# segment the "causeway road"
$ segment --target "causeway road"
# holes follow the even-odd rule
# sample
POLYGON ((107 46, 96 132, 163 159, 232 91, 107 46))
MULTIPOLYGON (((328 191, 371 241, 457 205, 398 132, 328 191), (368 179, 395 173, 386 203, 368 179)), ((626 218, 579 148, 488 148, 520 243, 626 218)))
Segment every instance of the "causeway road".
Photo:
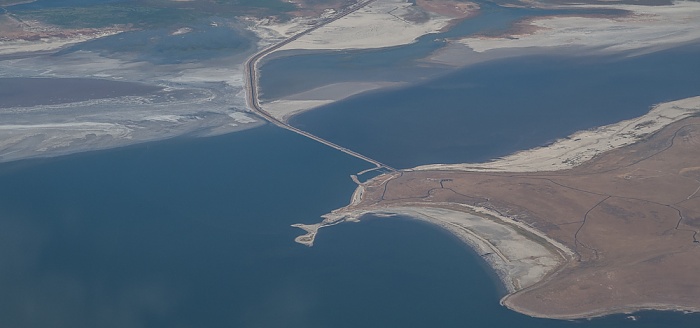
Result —
POLYGON ((398 171, 389 166, 371 158, 312 134, 308 132, 289 125, 289 124, 274 117, 264 110, 260 104, 258 94, 258 70, 257 66, 261 59, 282 47, 332 22, 342 18, 376 1, 377 0, 369 0, 361 2, 342 11, 331 17, 322 20, 313 26, 280 42, 262 50, 254 55, 246 62, 245 71, 247 82, 247 101, 250 109, 256 114, 273 124, 301 135, 316 141, 345 153, 373 164, 378 168, 382 168, 391 171, 398 171))

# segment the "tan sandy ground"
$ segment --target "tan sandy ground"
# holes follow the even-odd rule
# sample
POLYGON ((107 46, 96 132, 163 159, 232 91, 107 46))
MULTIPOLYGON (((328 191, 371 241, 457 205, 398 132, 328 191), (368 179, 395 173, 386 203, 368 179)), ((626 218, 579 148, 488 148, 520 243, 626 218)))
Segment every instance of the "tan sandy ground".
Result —
POLYGON ((507 290, 513 292, 530 286, 540 281, 564 264, 573 254, 567 247, 553 240, 548 243, 541 243, 537 240, 548 238, 537 231, 494 212, 466 205, 462 206, 449 203, 403 203, 398 206, 360 206, 358 210, 345 210, 326 215, 324 223, 310 225, 296 224, 292 226, 306 230, 307 234, 294 239, 299 243, 309 246, 313 245, 314 239, 319 229, 346 221, 359 221, 365 214, 388 217, 402 215, 437 225, 449 231, 482 255, 484 258, 497 273, 507 290))
MULTIPOLYGON (((503 246, 503 240, 515 241, 522 250, 535 250, 530 258, 544 261, 521 261, 516 264, 529 267, 537 278, 519 286, 515 282, 529 280, 516 270, 503 270, 510 263, 489 261, 513 293, 502 299, 503 304, 519 312, 534 316, 554 318, 580 318, 641 309, 665 309, 700 310, 700 282, 695 274, 700 270, 700 245, 697 234, 700 229, 700 121, 697 97, 674 103, 692 107, 696 116, 685 115, 662 129, 653 129, 641 140, 633 144, 624 143, 572 168, 555 171, 523 172, 472 172, 461 170, 417 170, 381 175, 361 185, 356 192, 350 205, 326 215, 323 223, 303 227, 310 233, 297 239, 310 245, 319 228, 358 218, 367 213, 404 213, 441 226, 454 233, 479 251, 491 247, 506 255, 512 246, 503 246), (494 224, 512 228, 521 236, 548 249, 548 256, 505 233, 498 239, 482 225, 489 220, 494 224), (434 207, 448 211, 436 216, 434 207), (479 237, 493 242, 478 245, 479 237), (483 219, 468 223, 475 214, 483 219), (558 260, 555 266, 541 265, 558 260), (462 229, 453 229, 452 224, 458 224, 462 229), (433 215, 426 215, 426 209, 431 209, 433 215), (463 212, 462 217, 449 211, 463 212)), ((581 135, 580 142, 585 143, 598 138, 595 134, 581 135)), ((634 125, 640 128, 652 125, 652 121, 643 121, 634 125)))
MULTIPOLYGON (((479 53, 493 53, 492 59, 517 55, 516 52, 538 53, 551 48, 585 48, 589 52, 619 52, 626 51, 649 52, 700 39, 700 6, 699 2, 681 1, 672 5, 656 6, 647 6, 623 4, 568 5, 564 7, 586 9, 592 8, 621 10, 630 13, 619 17, 601 16, 560 16, 542 17, 519 23, 520 28, 501 36, 473 37, 449 41, 450 46, 433 55, 428 61, 459 65, 488 60, 489 54, 468 55, 453 45, 462 44, 479 53), (509 49, 516 49, 509 55, 509 49)), ((284 46, 279 50, 319 50, 362 49, 386 47, 413 42, 417 37, 444 29, 457 19, 463 19, 478 12, 478 5, 463 2, 422 0, 413 5, 405 0, 379 0, 359 10, 284 46)), ((628 131, 631 135, 618 132, 615 138, 608 140, 603 136, 594 142, 590 151, 564 153, 569 146, 564 144, 562 149, 554 150, 550 148, 549 160, 542 160, 544 154, 517 154, 505 160, 478 166, 484 170, 507 170, 528 171, 543 169, 550 170, 571 167, 591 158, 597 153, 634 142, 638 136, 669 123, 668 120, 645 117, 658 123, 635 131, 628 131), (538 163, 528 162, 528 158, 538 158, 538 163), (565 164, 558 160, 562 156, 568 157, 565 164)), ((316 108, 358 93, 353 86, 344 95, 331 97, 302 97, 279 99, 265 103, 262 107, 276 118, 286 121, 292 116, 310 109, 316 108)), ((251 28, 268 42, 278 41, 304 30, 322 18, 299 17, 285 23, 261 20, 251 28)), ((610 135, 611 131, 581 132, 610 135)), ((360 86, 358 90, 365 91, 373 89, 360 86)), ((456 165, 448 169, 461 169, 456 165)), ((429 166, 417 169, 434 169, 429 166)), ((477 168, 472 166, 465 169, 473 170, 477 168)))
POLYGON ((7 14, 0 15, 0 56, 5 55, 27 54, 35 52, 41 52, 54 51, 62 48, 66 46, 99 38, 118 34, 128 30, 128 28, 121 26, 102 28, 64 29, 50 26, 37 21, 21 21, 7 14))
MULTIPOLYGON (((381 48, 413 43, 418 37, 431 33, 437 32, 447 27, 456 20, 462 19, 474 14, 478 10, 478 6, 472 3, 460 3, 449 1, 441 4, 437 4, 424 0, 415 6, 406 0, 378 0, 349 15, 331 23, 281 48, 280 50, 329 50, 381 48)), ((300 17, 284 23, 266 19, 255 20, 251 18, 251 30, 266 40, 281 40, 305 29, 319 20, 300 17)), ((335 11, 329 11, 324 15, 332 15, 335 11)))
POLYGON ((394 82, 342 82, 328 85, 283 98, 272 101, 260 103, 263 109, 278 120, 285 122, 291 117, 306 111, 368 91, 387 87, 400 85, 400 83, 394 82))
POLYGON ((410 170, 453 170, 495 172, 499 171, 520 172, 548 171, 568 169, 579 165, 608 150, 632 144, 656 132, 669 124, 696 114, 700 111, 700 96, 660 104, 653 107, 651 111, 640 117, 585 131, 581 131, 545 147, 540 147, 523 151, 486 163, 444 164, 427 165, 416 167, 410 170))
POLYGON ((480 36, 465 38, 455 41, 465 45, 477 52, 486 52, 497 49, 514 49, 566 47, 584 47, 597 52, 611 53, 625 51, 649 52, 700 39, 700 2, 690 1, 678 1, 672 5, 656 6, 622 5, 618 4, 604 5, 569 5, 567 9, 582 8, 618 9, 627 11, 631 14, 620 17, 595 17, 557 16, 536 18, 521 25, 521 29, 501 36, 480 36))

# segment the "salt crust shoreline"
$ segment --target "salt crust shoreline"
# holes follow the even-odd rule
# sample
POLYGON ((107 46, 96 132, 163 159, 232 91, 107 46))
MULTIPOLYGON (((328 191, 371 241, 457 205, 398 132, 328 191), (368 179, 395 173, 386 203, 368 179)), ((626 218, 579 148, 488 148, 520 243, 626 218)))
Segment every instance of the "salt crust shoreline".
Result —
MULTIPOLYGON (((447 40, 450 45, 441 52, 459 45, 470 48, 474 55, 466 57, 475 62, 484 61, 491 53, 496 58, 514 56, 510 52, 518 51, 530 54, 540 53, 554 49, 566 54, 568 50, 590 53, 621 53, 636 54, 656 51, 700 39, 700 20, 696 19, 700 13, 700 3, 689 1, 677 1, 673 5, 661 6, 624 5, 617 4, 605 5, 567 5, 566 8, 595 9, 612 9, 629 11, 630 15, 614 18, 600 17, 552 16, 537 18, 526 22, 532 27, 506 35, 493 37, 479 36, 447 40)), ((448 26, 452 18, 433 14, 425 23, 413 23, 400 18, 411 10, 411 3, 404 0, 378 0, 372 4, 296 40, 277 50, 332 50, 381 48, 412 43, 420 36, 438 31, 448 26)), ((276 99, 263 104, 264 109, 279 120, 286 121, 293 116, 331 103, 362 92, 386 87, 380 84, 370 87, 361 86, 372 82, 353 82, 345 95, 320 97, 304 97, 276 99)), ((314 21, 307 18, 299 18, 283 24, 259 21, 249 27, 267 43, 282 39, 302 30, 314 21)), ((469 65, 469 61, 458 64, 465 59, 434 59, 437 53, 425 60, 444 64, 469 65)), ((533 170, 514 167, 519 172, 533 170)), ((562 166, 542 169, 562 169, 562 166)))
POLYGON ((261 105, 265 111, 280 121, 287 122, 291 117, 316 108, 325 105, 368 91, 400 85, 402 83, 392 82, 344 82, 324 86, 280 99, 268 102, 263 102, 261 105))
POLYGON ((107 28, 91 33, 81 34, 69 37, 49 37, 34 41, 22 40, 0 41, 0 56, 11 56, 28 55, 34 53, 40 53, 56 51, 68 46, 97 39, 115 35, 125 32, 127 30, 114 28, 107 28))
MULTIPOLYGON (((471 207, 460 204, 431 204, 439 207, 429 207, 425 204, 385 207, 361 205, 365 185, 358 183, 349 205, 325 215, 321 223, 292 225, 307 231, 305 235, 297 237, 294 241, 311 247, 319 229, 348 221, 359 221, 364 215, 387 216, 403 215, 437 225, 451 232, 483 256, 498 275, 509 293, 501 300, 501 304, 515 311, 536 317, 543 317, 514 306, 508 300, 518 291, 543 281, 572 258, 571 250, 526 225, 483 208, 471 207), (445 209, 445 205, 451 208, 466 207, 464 211, 445 209), (527 238, 530 233, 537 238, 527 238), (534 261, 522 260, 534 257, 534 261)), ((699 3, 683 1, 670 6, 600 5, 574 7, 618 9, 633 12, 629 17, 612 19, 599 17, 548 17, 529 21, 532 28, 526 33, 497 37, 474 37, 448 41, 467 46, 478 53, 499 49, 523 49, 536 52, 554 48, 571 47, 588 49, 593 53, 627 52, 631 54, 649 52, 700 39, 699 3)), ((650 112, 643 116, 591 130, 578 132, 551 145, 517 153, 489 163, 421 166, 412 170, 455 170, 485 172, 503 171, 522 172, 566 170, 581 164, 606 151, 635 143, 671 124, 700 112, 700 97, 692 97, 655 106, 650 112)), ((414 42, 415 38, 407 31, 388 36, 383 36, 363 28, 383 24, 383 31, 397 30, 392 19, 381 21, 371 21, 381 16, 371 17, 368 7, 285 46, 282 50, 301 49, 309 50, 322 49, 336 50, 378 48, 414 42), (399 41, 398 35, 407 36, 399 41)), ((663 304, 640 304, 622 308, 558 318, 563 319, 585 318, 650 309, 660 310, 697 311, 663 304)), ((304 106, 308 109, 325 103, 311 103, 307 100, 297 100, 297 104, 284 100, 289 105, 298 105, 293 111, 285 115, 285 120, 304 106)), ((391 175, 383 175, 373 179, 392 179, 391 175)))
POLYGON ((550 145, 518 152, 487 163, 437 164, 419 166, 406 171, 446 170, 480 172, 523 172, 556 171, 570 169, 583 163, 606 151, 632 144, 660 130, 669 124, 700 113, 700 96, 698 96, 660 104, 655 106, 645 115, 635 118, 589 130, 577 132, 570 136, 559 140, 550 145))
MULTIPOLYGON (((567 247, 532 227, 485 208, 453 203, 408 203, 384 207, 376 205, 362 206, 365 184, 359 183, 349 205, 322 216, 324 221, 314 224, 297 224, 291 225, 307 231, 304 235, 297 237, 294 241, 307 246, 312 246, 319 229, 345 222, 356 222, 370 214, 381 217, 390 217, 401 215, 434 224, 447 230, 459 238, 482 256, 498 275, 508 293, 501 300, 501 304, 514 311, 534 317, 543 317, 561 319, 573 319, 599 317, 615 313, 630 313, 642 310, 667 310, 691 312, 700 312, 699 310, 663 304, 640 304, 598 312, 584 313, 562 317, 553 317, 531 312, 512 305, 510 298, 518 296, 517 291, 530 287, 545 280, 563 267, 573 258, 573 252, 567 247)), ((700 113, 700 96, 659 104, 643 116, 587 131, 582 131, 548 146, 520 152, 489 163, 480 164, 426 165, 410 170, 456 170, 477 172, 494 171, 524 172, 562 170, 579 165, 606 151, 633 144, 649 136, 670 124, 700 113)), ((385 174, 372 178, 373 182, 385 183, 397 174, 385 174)))
POLYGON ((324 215, 324 220, 321 224, 311 225, 293 225, 307 231, 307 235, 298 237, 295 241, 309 246, 313 246, 313 239, 320 228, 326 227, 345 222, 357 222, 367 215, 382 217, 404 216, 437 225, 455 235, 485 259, 498 275, 505 288, 512 293, 535 284, 566 262, 574 253, 567 247, 526 225, 484 208, 452 203, 436 203, 435 206, 457 206, 464 209, 459 211, 440 207, 432 207, 421 204, 406 203, 401 206, 363 208, 355 210, 340 210, 324 215), (549 242, 545 245, 536 242, 525 236, 531 234, 549 242))
POLYGON ((661 6, 627 5, 616 4, 604 5, 567 5, 566 9, 608 9, 629 11, 630 15, 612 18, 600 17, 555 16, 535 18, 529 21, 521 32, 516 31, 504 36, 477 36, 453 40, 452 42, 464 44, 479 54, 499 49, 517 49, 526 50, 534 48, 542 49, 568 47, 584 47, 600 53, 618 53, 622 52, 637 53, 651 52, 700 39, 700 3, 693 1, 678 1, 671 5, 661 6))
POLYGON ((280 51, 301 49, 306 50, 336 50, 382 48, 412 43, 419 37, 426 34, 437 32, 449 25, 453 18, 430 13, 430 19, 425 22, 410 22, 403 18, 410 15, 413 5, 410 1, 402 0, 378 0, 355 12, 306 35, 280 49, 280 51))
POLYGON ((700 313, 700 309, 660 303, 647 303, 631 305, 623 307, 609 308, 603 311, 582 312, 580 313, 562 316, 544 316, 539 313, 526 310, 520 307, 514 306, 509 302, 509 300, 513 294, 509 294, 502 298, 500 304, 514 311, 531 317, 562 320, 589 319, 598 318, 614 314, 626 314, 630 315, 642 311, 667 311, 680 312, 685 314, 700 313))

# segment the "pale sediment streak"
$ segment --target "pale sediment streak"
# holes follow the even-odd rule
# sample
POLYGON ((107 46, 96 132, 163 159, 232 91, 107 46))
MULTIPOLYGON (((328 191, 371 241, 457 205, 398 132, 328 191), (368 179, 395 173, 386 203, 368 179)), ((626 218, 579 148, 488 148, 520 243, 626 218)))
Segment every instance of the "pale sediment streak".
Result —
POLYGON ((467 244, 486 260, 498 275, 508 292, 512 293, 537 283, 568 260, 573 253, 564 245, 525 225, 486 209, 458 204, 402 204, 404 205, 383 207, 379 206, 353 210, 341 210, 325 215, 322 223, 307 225, 299 224, 295 225, 308 233, 299 237, 295 241, 311 247, 319 229, 348 221, 359 221, 365 214, 381 217, 405 216, 437 225, 453 234, 467 244), (464 207, 464 211, 434 207, 449 205, 464 207), (527 234, 536 235, 539 241, 532 240, 527 234))
MULTIPOLYGON (((350 205, 323 215, 323 221, 315 224, 300 224, 292 225, 307 231, 305 235, 297 237, 295 241, 311 247, 319 229, 348 221, 358 221, 365 215, 385 216, 402 215, 425 221, 439 226, 454 234, 480 254, 495 270, 510 293, 520 290, 541 281, 572 258, 572 252, 569 248, 534 228, 485 208, 453 203, 407 203, 387 205, 362 205, 365 185, 359 184, 351 199, 350 205)), ((632 144, 674 122, 700 113, 700 96, 656 105, 647 115, 589 131, 582 131, 548 146, 521 152, 491 163, 479 164, 431 165, 418 167, 413 170, 431 170, 440 169, 474 171, 536 171, 571 168, 584 162, 605 151, 632 144), (568 160, 562 162, 561 157, 566 155, 568 160)), ((384 183, 398 175, 394 173, 380 176, 373 179, 385 179, 384 183)))
POLYGON ((360 49, 379 48, 412 43, 419 37, 426 34, 436 32, 448 25, 452 18, 434 15, 426 23, 410 23, 400 17, 408 14, 414 8, 410 2, 403 0, 379 0, 364 8, 305 36, 294 42, 287 45, 279 50, 304 49, 360 49))
POLYGON ((660 130, 669 124, 700 113, 700 96, 660 104, 653 107, 651 111, 643 116, 589 130, 577 132, 570 136, 559 140, 550 145, 536 148, 515 153, 487 163, 437 164, 419 166, 410 170, 446 170, 484 172, 522 172, 555 171, 569 169, 579 165, 606 151, 632 144, 660 130))
POLYGON ((594 52, 612 53, 625 51, 646 52, 664 48, 700 39, 700 3, 692 1, 678 1, 671 5, 657 6, 610 4, 606 5, 566 5, 567 9, 612 9, 629 11, 630 15, 619 17, 593 17, 557 16, 541 17, 530 20, 523 32, 517 31, 505 36, 473 36, 456 40, 477 52, 486 52, 497 49, 545 48, 574 46, 587 48, 594 52))

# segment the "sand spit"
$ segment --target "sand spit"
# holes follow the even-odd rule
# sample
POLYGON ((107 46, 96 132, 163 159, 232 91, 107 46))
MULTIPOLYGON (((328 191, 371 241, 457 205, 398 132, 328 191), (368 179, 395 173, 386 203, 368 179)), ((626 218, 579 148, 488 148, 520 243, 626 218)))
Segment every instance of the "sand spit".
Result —
POLYGON ((472 37, 456 40, 477 52, 485 52, 497 49, 519 49, 537 47, 586 47, 595 52, 610 53, 626 51, 649 52, 700 39, 700 3, 692 1, 679 1, 672 5, 664 6, 610 5, 574 5, 566 7, 585 9, 595 8, 608 9, 617 9, 629 11, 630 15, 616 18, 592 17, 557 16, 532 19, 521 32, 494 37, 472 37))
POLYGON ((27 54, 39 52, 48 52, 55 51, 67 46, 91 40, 119 34, 129 30, 127 26, 117 26, 101 28, 63 29, 31 20, 21 21, 9 15, 0 15, 0 56, 27 54))
POLYGON ((290 117, 315 108, 332 103, 334 100, 285 100, 283 99, 261 104, 265 111, 280 121, 287 122, 290 117))
POLYGON ((95 32, 87 34, 82 34, 69 37, 47 37, 36 41, 22 40, 0 41, 0 55, 9 55, 24 54, 36 52, 46 52, 55 51, 65 47, 71 45, 96 39, 114 35, 124 32, 124 30, 115 29, 113 30, 108 30, 95 32))
POLYGON ((566 262, 573 253, 568 248, 521 223, 512 220, 485 209, 457 204, 434 204, 435 206, 452 205, 463 207, 464 211, 433 207, 427 207, 425 203, 418 206, 407 206, 367 208, 356 210, 348 210, 342 209, 326 215, 322 223, 310 225, 294 224, 308 233, 294 240, 311 247, 319 229, 347 221, 359 221, 364 216, 370 214, 381 217, 406 216, 437 225, 447 230, 469 245, 489 263, 498 274, 507 290, 512 293, 535 284, 566 262), (531 235, 538 235, 538 241, 531 239, 531 235), (546 239, 549 243, 541 243, 546 239))
POLYGON ((277 119, 281 121, 286 122, 293 116, 309 110, 341 100, 364 92, 382 88, 400 85, 400 83, 392 82, 342 82, 328 85, 290 96, 280 99, 268 102, 263 102, 261 105, 264 110, 277 119))
MULTIPOLYGON (((542 317, 542 313, 534 313, 530 310, 519 308, 524 294, 540 289, 543 284, 553 282, 563 272, 569 269, 575 255, 570 248, 529 225, 516 215, 512 217, 474 203, 470 205, 448 201, 403 201, 377 204, 377 196, 391 180, 398 179, 411 169, 378 176, 364 183, 358 183, 358 187, 353 194, 349 205, 322 216, 321 223, 293 225, 306 231, 305 235, 297 237, 294 241, 311 247, 320 229, 349 221, 358 221, 368 214, 381 217, 406 216, 440 226, 458 237, 483 257, 500 277, 509 293, 500 302, 511 309, 531 316, 542 317)), ((521 152, 491 163, 482 164, 438 165, 424 166, 413 170, 501 171, 506 172, 548 171, 568 169, 588 161, 598 154, 635 143, 653 134, 669 124, 700 113, 700 97, 692 97, 655 106, 649 113, 644 116, 588 131, 579 132, 549 146, 521 152)), ((661 304, 640 304, 626 305, 624 309, 613 309, 592 313, 580 313, 564 317, 546 315, 546 317, 565 319, 601 316, 612 313, 631 312, 644 309, 690 311, 696 310, 661 304)))
MULTIPOLYGON (((379 0, 349 15, 331 23, 281 48, 280 50, 295 50, 299 49, 312 50, 333 50, 382 48, 412 43, 419 37, 427 34, 437 32, 449 25, 455 18, 425 11, 406 0, 379 0)), ((294 29, 287 26, 280 26, 279 32, 284 33, 294 29)))
POLYGON ((470 164, 435 164, 416 167, 410 170, 449 170, 483 172, 523 172, 554 171, 572 168, 591 159, 597 155, 609 150, 632 144, 658 131, 669 124, 700 113, 700 96, 664 103, 655 106, 646 114, 640 117, 586 131, 580 131, 568 137, 557 141, 550 145, 523 151, 486 163, 470 164))

